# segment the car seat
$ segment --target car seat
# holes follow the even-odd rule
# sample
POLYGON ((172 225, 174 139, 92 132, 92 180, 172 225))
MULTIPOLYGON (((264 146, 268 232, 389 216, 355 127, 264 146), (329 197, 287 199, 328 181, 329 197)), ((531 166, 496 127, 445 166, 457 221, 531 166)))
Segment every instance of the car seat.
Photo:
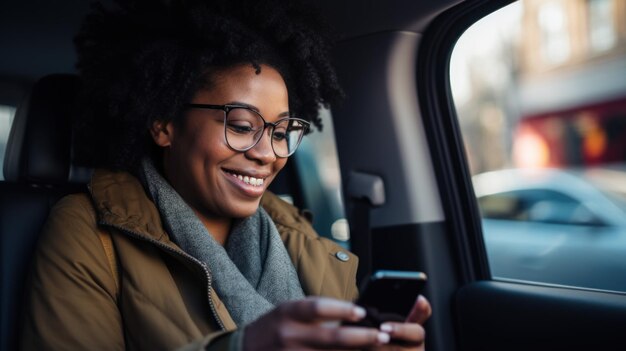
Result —
POLYGON ((30 263, 40 230, 52 206, 64 195, 86 190, 86 183, 90 175, 89 170, 72 165, 72 123, 75 98, 78 86, 78 76, 66 74, 54 74, 40 79, 33 87, 29 95, 17 109, 9 137, 3 168, 5 181, 0 182, 0 280, 2 288, 0 292, 0 350, 10 350, 17 349, 21 309, 23 305, 24 285, 30 269, 30 263))
MULTIPOLYGON (((74 163, 73 150, 80 145, 73 145, 73 122, 75 111, 75 102, 79 84, 78 76, 69 74, 55 74, 41 78, 33 87, 29 95, 18 108, 10 133, 5 156, 4 171, 5 181, 0 182, 0 258, 1 262, 0 277, 2 288, 0 295, 1 310, 0 329, 0 350, 12 350, 17 348, 21 310, 23 303, 24 287, 39 233, 53 205, 66 194, 86 191, 86 185, 91 175, 91 169, 78 166, 74 163)), ((288 194, 296 205, 302 205, 297 174, 295 167, 289 164, 270 185, 270 190, 278 194, 288 194)))

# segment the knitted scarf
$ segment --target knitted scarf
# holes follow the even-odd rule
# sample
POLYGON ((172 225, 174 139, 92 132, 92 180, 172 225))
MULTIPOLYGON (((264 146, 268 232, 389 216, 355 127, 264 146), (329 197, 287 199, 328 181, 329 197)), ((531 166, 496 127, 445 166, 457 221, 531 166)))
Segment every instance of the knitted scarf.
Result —
POLYGON ((216 241, 190 207, 161 175, 154 166, 150 159, 144 159, 141 164, 140 177, 143 184, 159 211, 165 228, 172 240, 187 253, 206 264, 212 276, 213 287, 224 303, 236 324, 240 326, 251 322, 272 309, 277 303, 303 298, 304 296, 297 274, 285 247, 271 218, 261 207, 250 217, 233 220, 227 243, 224 247, 216 241))

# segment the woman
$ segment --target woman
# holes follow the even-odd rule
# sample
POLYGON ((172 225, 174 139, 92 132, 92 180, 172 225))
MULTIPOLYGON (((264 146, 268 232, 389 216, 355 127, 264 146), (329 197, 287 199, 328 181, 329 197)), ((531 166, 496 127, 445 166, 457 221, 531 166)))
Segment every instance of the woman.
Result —
POLYGON ((28 308, 22 338, 23 349, 222 349, 247 350, 298 349, 359 349, 403 346, 409 349, 423 349, 423 323, 431 312, 427 300, 419 299, 406 323, 385 323, 380 329, 343 326, 338 322, 364 319, 365 311, 349 302, 355 297, 356 257, 336 255, 341 249, 328 240, 319 238, 297 210, 265 190, 297 147, 310 122, 321 128, 317 113, 320 104, 332 103, 341 93, 330 64, 326 40, 313 25, 318 21, 306 9, 290 4, 227 2, 178 1, 125 1, 115 10, 97 6, 87 18, 76 40, 83 91, 83 143, 93 146, 89 156, 97 168, 89 185, 89 193, 69 196, 57 203, 45 227, 35 261, 28 308))

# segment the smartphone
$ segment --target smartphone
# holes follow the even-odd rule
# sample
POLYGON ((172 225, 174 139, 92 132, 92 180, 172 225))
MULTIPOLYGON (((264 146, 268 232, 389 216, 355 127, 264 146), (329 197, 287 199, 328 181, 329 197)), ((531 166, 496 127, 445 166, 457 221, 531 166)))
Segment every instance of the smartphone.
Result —
POLYGON ((422 292, 427 280, 426 274, 422 272, 410 271, 379 270, 372 274, 369 278, 364 281, 360 291, 360 296, 356 302, 356 304, 366 309, 367 313, 367 317, 361 321, 354 324, 378 328, 381 323, 388 321, 396 321, 401 322, 405 320, 414 305, 419 294, 422 292))

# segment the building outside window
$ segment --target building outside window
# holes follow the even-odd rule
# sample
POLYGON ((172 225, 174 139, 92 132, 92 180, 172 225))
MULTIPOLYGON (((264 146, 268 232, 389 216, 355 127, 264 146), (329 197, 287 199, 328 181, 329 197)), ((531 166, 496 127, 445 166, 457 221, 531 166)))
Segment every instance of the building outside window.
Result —
POLYGON ((567 19, 564 6, 559 2, 545 2, 540 7, 538 13, 538 21, 542 39, 541 48, 541 53, 543 60, 547 63, 554 65, 560 64, 566 62, 570 56, 571 50, 567 19))
POLYGON ((617 44, 617 34, 615 28, 613 0, 588 0, 587 4, 588 8, 588 20, 589 24, 588 28, 589 42, 591 51, 596 53, 606 51, 611 49, 617 44))

